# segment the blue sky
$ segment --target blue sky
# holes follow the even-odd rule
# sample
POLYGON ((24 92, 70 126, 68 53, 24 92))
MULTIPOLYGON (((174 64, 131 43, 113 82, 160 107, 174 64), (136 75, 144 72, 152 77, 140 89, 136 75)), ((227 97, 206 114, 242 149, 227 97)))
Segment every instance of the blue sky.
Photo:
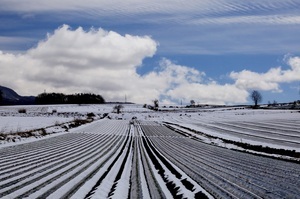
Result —
MULTIPOLYGON (((277 0, 245 1, 232 0, 172 1, 139 1, 135 0, 123 1, 116 0, 112 2, 91 0, 74 2, 67 0, 62 1, 12 0, 2 0, 0 4, 0 49, 1 85, 11 87, 22 94, 38 94, 45 90, 53 92, 93 92, 102 93, 107 100, 122 100, 124 95, 128 95, 129 100, 140 103, 147 103, 156 98, 165 103, 177 103, 182 100, 187 104, 192 99, 199 103, 242 104, 252 103, 248 96, 252 90, 259 90, 263 95, 263 103, 274 100, 283 103, 300 99, 299 90, 300 74, 299 70, 300 42, 300 2, 296 0, 281 1, 277 0), (65 42, 63 50, 72 52, 79 48, 86 49, 71 55, 82 58, 75 63, 55 61, 55 63, 47 58, 47 51, 41 46, 46 46, 50 49, 62 49, 57 45, 65 42), (97 44, 91 49, 87 42, 93 37, 111 39, 112 45, 97 44), (117 52, 113 49, 126 49, 118 54, 111 54, 96 60, 84 52, 103 54, 109 50, 117 52), (73 39, 83 38, 74 45, 71 40, 65 41, 63 34, 79 33, 73 39), (90 63, 94 69, 94 74, 89 72, 89 66, 84 63, 90 63), (74 84, 72 77, 76 76, 80 84, 74 84), (62 71, 70 73, 70 79, 62 74, 62 71), (17 75, 12 69, 20 71, 17 75), (116 33, 115 37, 111 36, 111 32, 116 33), (126 35, 130 35, 134 39, 129 39, 126 35), (107 32, 100 34, 100 29, 107 32), (121 60, 117 63, 111 59, 121 60), (107 78, 106 82, 98 80, 107 78), (75 67, 80 62, 79 66, 75 67)), ((61 54, 60 60, 67 60, 71 54, 61 54)))

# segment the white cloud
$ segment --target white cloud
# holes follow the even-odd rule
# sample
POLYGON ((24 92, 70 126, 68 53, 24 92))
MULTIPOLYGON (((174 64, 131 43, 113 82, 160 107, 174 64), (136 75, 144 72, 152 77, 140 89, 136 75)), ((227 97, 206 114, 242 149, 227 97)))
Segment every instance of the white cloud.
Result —
POLYGON ((273 15, 267 15, 263 16, 259 15, 250 15, 246 16, 242 15, 233 16, 217 17, 212 17, 208 19, 203 18, 199 18, 194 20, 192 20, 188 23, 195 25, 206 24, 256 24, 269 25, 276 24, 281 25, 296 24, 300 24, 300 16, 296 15, 281 15, 275 14, 273 15))
POLYGON ((289 83, 295 81, 299 81, 300 79, 300 57, 291 57, 287 59, 287 63, 290 67, 290 69, 284 70, 280 67, 274 68, 272 68, 265 73, 258 73, 247 70, 244 70, 240 72, 232 72, 230 73, 230 77, 235 80, 235 83, 236 87, 243 89, 249 90, 250 89, 255 89, 269 91, 281 92, 280 85, 278 84, 283 83, 289 83))
MULTIPOLYGON (((162 44, 160 51, 164 53, 189 54, 228 54, 232 53, 283 54, 287 52, 299 52, 297 31, 299 33, 300 16, 297 9, 299 6, 299 0, 266 0, 262 1, 216 0, 187 1, 173 0, 157 0, 147 1, 139 0, 115 1, 93 0, 79 0, 75 1, 71 0, 53 0, 49 1, 31 0, 0 0, 0 12, 6 13, 9 12, 16 16, 13 20, 4 14, 3 21, 0 25, 3 29, 13 30, 17 27, 24 27, 25 24, 39 23, 37 27, 27 27, 25 32, 27 37, 40 37, 36 30, 44 31, 46 27, 39 25, 48 22, 48 18, 55 23, 90 24, 99 24, 99 18, 102 25, 121 28, 122 32, 126 27, 128 32, 143 34, 143 30, 147 34, 157 35, 156 37, 162 44), (23 20, 16 20, 22 15, 23 20), (31 21, 31 17, 35 17, 35 20, 31 21)), ((16 45, 27 47, 32 45, 32 42, 15 41, 16 45)), ((6 51, 19 50, 4 43, 7 49, 1 49, 6 51)), ((19 36, 21 31, 17 31, 19 36)))
POLYGON ((58 29, 51 35, 49 35, 45 41, 40 42, 36 48, 30 50, 27 54, 34 59, 39 59, 56 66, 62 66, 71 67, 73 71, 76 68, 81 69, 85 66, 85 69, 95 68, 120 69, 126 65, 126 67, 133 69, 142 63, 142 59, 147 56, 151 57, 155 53, 157 44, 148 36, 141 37, 128 35, 123 36, 113 31, 108 32, 102 29, 92 29, 88 32, 86 32, 80 27, 75 30, 71 30, 69 26, 64 25, 58 29))
POLYGON ((182 84, 175 88, 171 90, 169 90, 167 94, 173 99, 181 99, 187 103, 193 99, 198 103, 205 104, 228 104, 247 103, 248 92, 246 90, 237 88, 235 85, 226 84, 222 85, 214 83, 204 84, 194 83, 189 84, 182 84))
POLYGON ((157 43, 148 36, 143 37, 127 35, 123 36, 115 32, 108 32, 101 29, 85 31, 81 28, 72 31, 66 24, 56 30, 43 41, 39 42, 35 48, 29 50, 23 54, 15 55, 1 52, 0 57, 0 66, 2 70, 0 75, 2 84, 17 89, 22 94, 36 94, 40 93, 46 89, 47 91, 64 92, 99 92, 104 91, 103 95, 109 99, 120 99, 120 95, 124 96, 122 91, 126 92, 126 87, 133 87, 130 83, 135 84, 140 78, 136 73, 136 68, 140 65, 145 57, 151 57, 156 51, 157 43))
POLYGON ((113 13, 121 13, 119 12, 128 13, 164 13, 190 11, 199 11, 209 13, 220 9, 220 7, 227 10, 226 6, 222 7, 222 5, 229 5, 226 3, 222 0, 211 0, 193 1, 189 1, 184 3, 179 0, 154 0, 150 1, 144 0, 129 0, 125 1, 119 0, 112 1, 98 0, 76 0, 78 1, 68 0, 61 1, 59 0, 45 1, 41 2, 38 0, 25 0, 21 1, 15 0, 1 0, 1 8, 6 10, 25 11, 42 11, 65 10, 86 10, 101 9, 105 13, 109 12, 113 13), (212 11, 211 8, 216 8, 212 11))
POLYGON ((178 102, 182 100, 187 103, 192 99, 200 103, 228 104, 247 103, 248 89, 271 90, 279 91, 279 83, 300 80, 300 57, 290 57, 287 62, 292 69, 284 70, 277 68, 270 69, 267 73, 260 74, 246 70, 239 72, 230 72, 230 77, 237 81, 233 84, 221 85, 207 77, 205 73, 190 67, 179 65, 165 58, 161 59, 159 65, 147 74, 141 75, 137 73, 137 68, 140 67, 144 58, 151 57, 155 54, 158 44, 150 36, 143 36, 121 35, 115 32, 101 29, 91 29, 87 32, 81 28, 73 30, 69 26, 65 25, 48 35, 46 39, 38 43, 36 47, 21 54, 12 54, 0 52, 1 84, 12 88, 22 95, 32 94, 36 95, 44 91, 69 93, 84 92, 91 92, 101 94, 108 101, 123 101, 126 94, 128 100, 137 103, 152 103, 152 99, 159 99, 163 102, 178 102))
POLYGON ((36 13, 48 11, 74 11, 83 15, 102 16, 117 16, 126 17, 151 14, 155 15, 159 14, 160 20, 153 18, 147 19, 155 22, 162 21, 169 22, 199 24, 209 24, 213 23, 222 24, 243 23, 274 24, 300 24, 299 14, 296 8, 299 7, 299 1, 295 0, 275 0, 269 1, 267 0, 258 2, 233 0, 229 1, 219 0, 212 0, 190 1, 183 2, 179 0, 151 0, 153 1, 129 0, 125 1, 119 0, 112 1, 96 0, 79 0, 75 1, 71 0, 54 0, 50 1, 30 0, 2 0, 0 3, 0 11, 14 11, 24 13, 22 17, 32 17, 36 13), (250 14, 255 12, 256 15, 250 14))
POLYGON ((42 2, 38 0, 1 0, 1 9, 11 11, 11 10, 27 12, 62 10, 71 10, 75 11, 88 9, 88 11, 101 9, 102 13, 108 13, 106 12, 117 13, 123 12, 127 13, 189 13, 201 15, 211 15, 220 12, 227 13, 231 12, 240 13, 248 13, 253 10, 266 12, 275 10, 285 10, 289 8, 294 12, 298 11, 292 8, 299 6, 298 0, 271 0, 273 1, 263 0, 258 2, 233 0, 212 0, 190 1, 183 2, 179 0, 154 0, 150 1, 146 0, 129 0, 125 1, 119 0, 112 1, 98 0, 76 0, 78 1, 69 0, 59 1, 61 0, 44 1, 42 2))
POLYGON ((203 98, 203 102, 243 102, 245 99, 224 98, 224 92, 228 92, 228 85, 206 85, 202 83, 205 73, 189 67, 175 64, 165 58, 161 60, 157 68, 145 75, 139 75, 135 70, 141 65, 143 58, 153 56, 156 50, 158 44, 148 36, 143 37, 127 35, 123 36, 115 32, 110 32, 100 29, 92 29, 86 32, 81 28, 72 30, 69 26, 65 25, 55 30, 53 34, 49 34, 45 40, 39 42, 37 46, 27 51, 23 54, 15 55, 1 52, 0 57, 0 66, 2 70, 0 76, 3 85, 13 88, 22 94, 39 94, 45 89, 49 92, 62 92, 66 93, 83 92, 94 92, 102 94, 108 101, 123 100, 125 95, 130 101, 142 103, 149 103, 156 98, 166 102, 171 100, 176 101, 183 98, 203 98), (221 92, 222 94, 215 94, 221 92))

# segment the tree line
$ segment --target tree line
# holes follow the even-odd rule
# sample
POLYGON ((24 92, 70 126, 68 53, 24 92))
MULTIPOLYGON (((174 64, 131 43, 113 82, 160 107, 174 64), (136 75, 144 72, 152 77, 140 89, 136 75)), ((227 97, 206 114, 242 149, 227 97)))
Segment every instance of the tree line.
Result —
POLYGON ((105 102, 104 98, 100 95, 93 94, 89 93, 83 93, 66 95, 62 93, 42 93, 38 95, 35 100, 36 104, 101 104, 105 103, 105 102))

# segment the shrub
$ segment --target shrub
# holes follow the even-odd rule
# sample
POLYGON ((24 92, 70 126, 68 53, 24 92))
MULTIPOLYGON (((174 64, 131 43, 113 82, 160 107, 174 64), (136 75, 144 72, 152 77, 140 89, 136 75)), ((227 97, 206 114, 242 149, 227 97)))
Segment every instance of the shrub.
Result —
POLYGON ((95 114, 91 112, 92 113, 88 113, 87 116, 89 118, 95 117, 95 114))
POLYGON ((28 111, 24 108, 22 108, 18 110, 18 113, 26 113, 28 111))
POLYGON ((40 129, 39 133, 41 133, 39 134, 43 136, 47 135, 47 133, 45 129, 43 127, 42 129, 40 129))
POLYGON ((104 113, 102 116, 102 118, 104 118, 108 116, 109 114, 108 113, 104 113))
POLYGON ((124 108, 124 106, 120 104, 117 104, 119 105, 116 105, 112 108, 114 109, 112 110, 118 114, 120 114, 122 109, 124 108))
POLYGON ((88 120, 76 119, 69 125, 69 128, 74 128, 84 124, 89 123, 89 121, 88 120))
POLYGON ((4 135, 0 135, 0 140, 5 140, 5 139, 4 135))

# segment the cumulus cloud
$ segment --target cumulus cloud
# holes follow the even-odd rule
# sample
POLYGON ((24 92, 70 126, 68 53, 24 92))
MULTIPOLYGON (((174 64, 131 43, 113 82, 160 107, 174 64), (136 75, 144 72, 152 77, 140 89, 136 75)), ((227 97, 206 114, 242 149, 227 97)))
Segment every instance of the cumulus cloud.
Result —
POLYGON ((173 99, 182 99, 187 102, 192 99, 198 103, 205 104, 224 104, 247 103, 248 92, 246 90, 238 88, 234 85, 228 84, 222 85, 214 83, 216 82, 212 82, 208 84, 190 83, 192 84, 183 84, 171 90, 169 90, 167 94, 173 99))
POLYGON ((176 64, 166 58, 162 58, 157 67, 153 65, 153 70, 143 75, 137 73, 137 68, 141 66, 144 58, 153 56, 159 44, 149 36, 143 36, 121 35, 116 32, 93 28, 87 31, 79 27, 73 30, 68 25, 63 25, 37 44, 34 48, 28 50, 22 54, 13 54, 0 52, 1 84, 12 88, 22 95, 36 95, 44 91, 69 93, 88 92, 100 94, 108 101, 118 101, 123 100, 126 94, 128 100, 137 103, 151 103, 153 99, 160 99, 161 102, 170 103, 178 102, 182 100, 187 103, 192 99, 199 103, 229 104, 246 103, 249 89, 270 90, 280 91, 279 83, 300 80, 300 57, 290 57, 287 61, 291 69, 283 70, 279 67, 271 69, 266 73, 261 74, 246 70, 239 72, 230 72, 230 77, 235 80, 235 84, 219 84, 207 77, 205 73, 194 68, 176 64))
POLYGON ((124 67, 124 65, 129 68, 134 68, 141 64, 143 58, 147 56, 151 56, 155 53, 157 44, 149 36, 142 37, 127 35, 123 36, 113 31, 108 32, 102 29, 92 29, 87 32, 80 27, 75 30, 71 30, 69 26, 63 25, 52 34, 48 34, 47 39, 39 43, 37 47, 29 51, 28 55, 34 59, 39 59, 56 66, 62 65, 74 69, 85 67, 86 69, 93 68, 120 69, 124 67))
POLYGON ((154 71, 144 77, 147 80, 153 80, 159 84, 156 86, 161 88, 160 92, 161 94, 160 100, 166 103, 183 101, 187 104, 192 98, 198 103, 221 104, 241 103, 245 103, 247 100, 248 93, 246 90, 238 88, 234 85, 227 84, 223 85, 218 84, 214 81, 206 82, 206 74, 195 69, 188 67, 172 63, 169 59, 163 59, 160 63, 160 71, 154 71), (164 87, 158 86, 160 85, 164 85, 164 87))
MULTIPOLYGON (((148 103, 157 98, 166 101, 170 101, 170 93, 174 93, 176 89, 182 85, 198 84, 202 81, 206 74, 193 68, 174 64, 170 60, 163 58, 155 69, 147 74, 143 75, 139 75, 135 70, 141 65, 144 58, 153 56, 159 44, 148 36, 143 37, 128 35, 123 36, 115 32, 98 29, 93 29, 86 31, 79 27, 73 31, 68 25, 63 25, 52 34, 48 34, 46 39, 38 43, 36 47, 29 50, 23 54, 16 55, 4 53, 0 53, 0 62, 1 66, 4 70, 0 75, 3 84, 13 88, 24 94, 37 94, 46 90, 50 92, 62 92, 66 93, 75 92, 95 92, 100 93, 108 100, 116 101, 123 100, 125 95, 133 102, 148 103)), ((176 100, 179 96, 172 94, 171 99, 176 100)))
POLYGON ((107 100, 112 101, 124 100, 125 94, 130 101, 141 103, 149 103, 156 98, 166 102, 178 101, 178 99, 203 98, 203 102, 243 102, 245 98, 236 100, 218 93, 230 92, 230 86, 214 85, 204 83, 205 73, 190 67, 175 64, 170 60, 163 58, 153 71, 143 75, 138 74, 136 70, 141 65, 144 58, 153 56, 157 49, 158 43, 148 36, 143 36, 121 35, 112 31, 106 31, 102 29, 92 29, 86 31, 79 27, 73 31, 68 25, 64 25, 52 33, 47 35, 46 39, 38 43, 35 48, 30 49, 24 53, 15 55, 7 53, 0 53, 0 65, 2 69, 0 76, 2 84, 15 89, 22 94, 38 94, 46 90, 49 92, 62 92, 66 93, 83 92, 94 92, 102 94, 107 100))
POLYGON ((230 73, 230 77, 235 80, 235 86, 241 89, 247 89, 245 90, 254 89, 263 90, 267 91, 282 92, 280 88, 280 83, 289 83, 295 81, 299 81, 300 79, 300 57, 289 57, 287 60, 287 64, 289 65, 290 69, 284 70, 280 67, 274 68, 272 68, 265 73, 258 73, 247 70, 244 70, 240 72, 232 72, 230 73))
POLYGON ((142 62, 143 58, 153 56, 156 50, 158 44, 148 36, 143 37, 127 35, 123 36, 113 31, 106 31, 102 29, 92 29, 85 32, 81 27, 73 31, 68 25, 64 25, 48 35, 44 41, 39 42, 37 46, 22 54, 17 55, 0 52, 0 63, 2 70, 1 75, 2 84, 10 86, 26 94, 36 94, 41 93, 45 88, 47 91, 64 92, 78 92, 107 91, 108 97, 117 98, 119 93, 125 89, 129 83, 140 78, 136 73, 136 69, 142 62))

